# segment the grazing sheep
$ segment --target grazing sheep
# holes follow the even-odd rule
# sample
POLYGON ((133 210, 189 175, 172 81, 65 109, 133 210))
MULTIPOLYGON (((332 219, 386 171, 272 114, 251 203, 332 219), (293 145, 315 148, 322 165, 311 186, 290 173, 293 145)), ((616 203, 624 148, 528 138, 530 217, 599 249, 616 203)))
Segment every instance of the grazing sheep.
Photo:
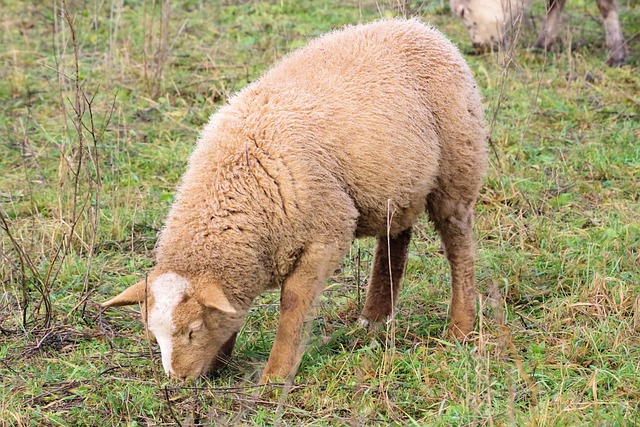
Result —
MULTIPOLYGON (((502 44, 510 30, 519 24, 525 11, 529 8, 533 0, 450 0, 451 10, 462 19, 471 36, 474 46, 483 47, 502 44)), ((618 9, 616 0, 597 0, 597 4, 604 21, 606 46, 609 52, 607 64, 613 66, 618 66, 624 64, 627 54, 626 42, 623 37, 618 16, 618 9)), ((548 0, 548 11, 545 25, 537 40, 536 47, 548 50, 553 43, 562 11, 567 0, 548 0)))
POLYGON ((464 340, 474 329, 475 315, 473 211, 486 168, 486 134, 480 95, 473 76, 459 52, 441 33, 417 20, 394 19, 344 28, 321 37, 288 55, 258 80, 241 91, 213 116, 198 141, 158 242, 155 267, 145 279, 104 303, 105 307, 141 303, 148 328, 160 345, 164 369, 170 376, 182 379, 194 378, 211 370, 222 356, 228 356, 254 298, 271 288, 281 288, 280 320, 275 339, 261 382, 293 376, 301 356, 301 336, 304 318, 330 275, 337 269, 355 236, 377 236, 374 263, 361 322, 380 322, 392 314, 404 268, 413 223, 426 209, 442 238, 452 274, 451 334, 464 340))

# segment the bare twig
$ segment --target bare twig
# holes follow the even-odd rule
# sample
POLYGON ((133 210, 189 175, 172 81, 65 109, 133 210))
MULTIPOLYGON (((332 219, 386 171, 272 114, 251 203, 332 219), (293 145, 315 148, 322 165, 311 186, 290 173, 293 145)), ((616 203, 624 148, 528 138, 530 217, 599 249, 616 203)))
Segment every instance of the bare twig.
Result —
POLYGON ((176 424, 177 426, 181 427, 182 425, 178 419, 173 409, 173 405, 170 398, 169 393, 168 387, 166 386, 164 387, 163 388, 163 394, 167 403, 169 410, 170 413, 173 420, 176 424))
POLYGON ((22 310, 23 319, 22 317, 23 324, 27 324, 27 319, 29 303, 28 289, 26 275, 27 267, 33 278, 33 282, 36 289, 40 294, 45 305, 45 324, 48 324, 50 318, 51 304, 48 295, 45 291, 45 287, 41 286, 43 282, 38 270, 29 256, 23 249, 23 248, 13 235, 9 223, 2 210, 0 208, 0 226, 7 236, 18 254, 18 258, 20 263, 21 277, 21 287, 23 295, 22 310))

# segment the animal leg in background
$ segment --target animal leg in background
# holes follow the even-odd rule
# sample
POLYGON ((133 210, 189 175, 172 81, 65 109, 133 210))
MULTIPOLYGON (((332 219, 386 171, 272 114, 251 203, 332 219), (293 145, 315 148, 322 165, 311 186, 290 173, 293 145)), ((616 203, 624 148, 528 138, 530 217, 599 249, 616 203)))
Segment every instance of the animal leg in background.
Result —
POLYGON ((377 237, 374 254, 373 265, 369 281, 365 306, 360 321, 365 326, 370 322, 378 322, 386 320, 392 314, 399 290, 406 262, 408 248, 411 237, 411 227, 388 239, 386 235, 377 237), (391 276, 389 272, 389 266, 391 266, 391 276))
POLYGON ((451 318, 449 326, 449 333, 459 339, 466 339, 474 328, 476 313, 476 299, 474 266, 475 250, 475 240, 473 236, 473 217, 475 200, 452 198, 447 191, 437 190, 429 195, 427 203, 429 215, 441 237, 445 249, 445 253, 451 269, 452 287, 451 318))
POLYGON ((544 27, 541 32, 535 46, 538 48, 548 50, 554 42, 562 12, 566 3, 566 0, 549 0, 548 3, 547 14, 544 27))
MULTIPOLYGON (((302 353, 301 345, 304 322, 316 298, 321 292, 325 282, 337 268, 345 252, 333 244, 323 244, 317 243, 310 245, 303 253, 294 270, 283 283, 281 293, 280 317, 275 339, 267 364, 263 372, 260 382, 262 384, 275 380, 288 380, 295 375, 302 353)), ((348 247, 349 242, 342 246, 348 247)))
MULTIPOLYGON (((616 0, 597 0, 597 5, 602 17, 605 30, 605 44, 609 54, 607 64, 611 66, 619 66, 624 64, 627 54, 627 47, 622 32, 618 15, 618 8, 616 0)), ((549 0, 545 25, 539 36, 535 46, 542 49, 548 50, 553 44, 562 12, 567 0, 549 0)))
POLYGON ((627 54, 627 48, 625 40, 623 36, 619 20, 617 4, 616 0, 597 0, 597 5, 604 21, 605 33, 605 39, 606 47, 609 52, 609 57, 606 63, 611 66, 619 66, 624 64, 627 54))

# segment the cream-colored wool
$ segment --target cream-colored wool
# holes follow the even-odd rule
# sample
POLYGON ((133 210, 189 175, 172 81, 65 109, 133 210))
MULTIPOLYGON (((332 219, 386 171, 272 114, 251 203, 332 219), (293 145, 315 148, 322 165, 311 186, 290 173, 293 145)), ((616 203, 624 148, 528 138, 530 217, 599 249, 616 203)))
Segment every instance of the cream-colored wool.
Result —
POLYGON ((172 313, 171 375, 184 379, 207 373, 215 364, 220 348, 227 357, 246 313, 257 296, 271 288, 281 288, 281 316, 276 338, 261 381, 293 375, 300 357, 300 338, 303 320, 325 281, 339 266, 354 236, 377 236, 377 244, 363 321, 379 321, 391 316, 406 258, 412 225, 426 208, 442 238, 452 269, 451 333, 463 340, 473 329, 475 320, 473 210, 487 165, 486 134, 480 95, 472 74, 458 51, 441 33, 417 20, 392 19, 347 28, 326 34, 285 57, 262 77, 238 93, 212 117, 200 137, 157 245, 156 266, 148 278, 103 305, 110 306, 146 302, 151 310, 157 297, 170 291, 163 280, 154 285, 155 278, 172 272, 189 281, 190 287, 172 313))

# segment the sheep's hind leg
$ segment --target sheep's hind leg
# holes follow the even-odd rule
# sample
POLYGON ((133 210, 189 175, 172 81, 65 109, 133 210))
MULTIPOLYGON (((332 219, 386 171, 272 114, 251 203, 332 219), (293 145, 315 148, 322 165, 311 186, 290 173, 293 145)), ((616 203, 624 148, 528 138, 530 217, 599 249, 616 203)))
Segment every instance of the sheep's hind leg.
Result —
POLYGON ((306 316, 308 315, 315 300, 322 290, 325 282, 339 265, 349 242, 347 241, 342 248, 335 244, 311 244, 303 253, 295 269, 287 278, 283 284, 281 292, 280 317, 275 339, 267 364, 262 374, 260 384, 276 381, 292 381, 297 369, 303 352, 302 343, 303 328, 306 316))
POLYGON ((475 200, 463 199, 459 200, 453 199, 444 192, 435 192, 429 195, 427 206, 430 217, 441 237, 445 248, 445 253, 451 269, 452 284, 451 317, 449 328, 449 333, 459 339, 466 340, 474 328, 476 313, 476 299, 474 266, 475 248, 475 241, 473 235, 473 216, 475 200))
POLYGON ((401 280, 404 272, 411 235, 411 227, 388 239, 387 236, 377 236, 372 270, 367 292, 365 306, 359 322, 366 327, 372 322, 384 321, 392 315, 400 286, 401 280), (391 266, 391 274, 388 272, 391 266))

